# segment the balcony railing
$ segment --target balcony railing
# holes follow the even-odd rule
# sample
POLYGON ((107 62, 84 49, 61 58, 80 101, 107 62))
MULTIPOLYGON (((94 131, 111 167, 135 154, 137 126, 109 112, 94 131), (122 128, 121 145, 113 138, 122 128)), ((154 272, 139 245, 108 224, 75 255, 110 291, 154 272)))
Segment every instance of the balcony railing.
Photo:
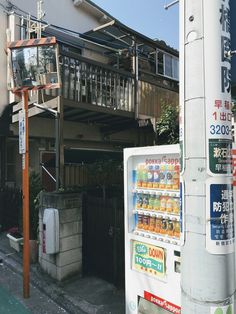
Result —
MULTIPOLYGON (((69 52, 60 56, 60 66, 62 85, 62 94, 64 98, 72 101, 91 104, 108 108, 131 112, 135 112, 135 98, 134 75, 111 67, 83 57, 73 53, 69 52)), ((152 78, 149 82, 145 79, 138 82, 138 92, 137 94, 139 107, 137 112, 141 115, 157 118, 160 114, 161 102, 178 105, 178 97, 177 88, 171 88, 170 83, 164 80, 161 84, 157 79, 152 78)), ((47 91, 46 93, 56 97, 57 90, 47 91)))
MULTIPOLYGON (((122 72, 100 64, 91 60, 86 59, 81 56, 76 56, 70 55, 60 55, 60 63, 62 86, 62 94, 64 98, 77 102, 89 103, 94 105, 107 107, 109 108, 132 112, 134 111, 134 78, 122 72)), ((55 95, 56 91, 47 91, 47 94, 55 95)))

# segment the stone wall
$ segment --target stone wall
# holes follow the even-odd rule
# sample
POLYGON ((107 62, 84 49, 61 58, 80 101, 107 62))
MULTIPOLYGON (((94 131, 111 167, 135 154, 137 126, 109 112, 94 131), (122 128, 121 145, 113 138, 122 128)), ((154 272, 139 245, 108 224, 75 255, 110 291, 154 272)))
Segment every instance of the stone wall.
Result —
POLYGON ((41 203, 39 215, 39 237, 40 241, 39 250, 39 262, 44 271, 48 273, 52 277, 60 281, 61 281, 75 274, 82 274, 82 195, 75 193, 47 193, 41 193, 41 203), (59 214, 59 253, 55 254, 44 254, 42 245, 43 241, 43 213, 46 208, 54 208, 58 210, 59 214))

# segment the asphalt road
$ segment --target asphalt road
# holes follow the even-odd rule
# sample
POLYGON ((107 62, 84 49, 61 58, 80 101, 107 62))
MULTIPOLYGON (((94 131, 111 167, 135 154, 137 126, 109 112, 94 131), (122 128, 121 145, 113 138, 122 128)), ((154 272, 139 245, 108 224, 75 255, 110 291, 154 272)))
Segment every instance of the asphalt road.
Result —
POLYGON ((0 264, 0 314, 28 314, 32 313, 43 314, 63 314, 67 312, 56 304, 35 287, 31 286, 30 291, 30 299, 23 299, 22 282, 22 277, 5 266, 3 261, 3 265, 0 264))

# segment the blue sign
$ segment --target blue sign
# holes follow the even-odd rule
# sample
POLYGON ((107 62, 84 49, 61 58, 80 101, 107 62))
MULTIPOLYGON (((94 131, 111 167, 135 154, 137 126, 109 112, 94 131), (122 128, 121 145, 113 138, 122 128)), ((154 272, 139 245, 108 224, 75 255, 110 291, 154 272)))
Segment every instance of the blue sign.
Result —
POLYGON ((234 241, 234 221, 233 198, 233 192, 232 185, 228 184, 211 184, 210 187, 210 235, 211 241, 215 241, 216 246, 230 246, 234 241))

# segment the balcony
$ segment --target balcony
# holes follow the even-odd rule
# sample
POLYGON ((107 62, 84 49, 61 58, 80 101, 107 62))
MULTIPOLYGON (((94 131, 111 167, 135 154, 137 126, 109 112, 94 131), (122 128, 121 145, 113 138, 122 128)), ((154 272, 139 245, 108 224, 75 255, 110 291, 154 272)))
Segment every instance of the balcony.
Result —
MULTIPOLYGON (((84 122, 94 122, 104 124, 119 123, 121 119, 123 123, 135 118, 135 80, 134 75, 107 65, 99 63, 95 61, 87 59, 71 52, 60 56, 62 87, 61 93, 64 99, 64 120, 84 122)), ((148 82, 147 75, 144 79, 139 81, 137 87, 138 106, 137 111, 141 116, 145 116, 149 118, 157 118, 160 113, 160 105, 162 101, 167 101, 174 104, 178 103, 177 83, 174 87, 171 80, 156 79, 156 84, 154 84, 156 78, 152 77, 148 82)), ((58 92, 55 90, 46 92, 47 95, 56 96, 58 92)))

